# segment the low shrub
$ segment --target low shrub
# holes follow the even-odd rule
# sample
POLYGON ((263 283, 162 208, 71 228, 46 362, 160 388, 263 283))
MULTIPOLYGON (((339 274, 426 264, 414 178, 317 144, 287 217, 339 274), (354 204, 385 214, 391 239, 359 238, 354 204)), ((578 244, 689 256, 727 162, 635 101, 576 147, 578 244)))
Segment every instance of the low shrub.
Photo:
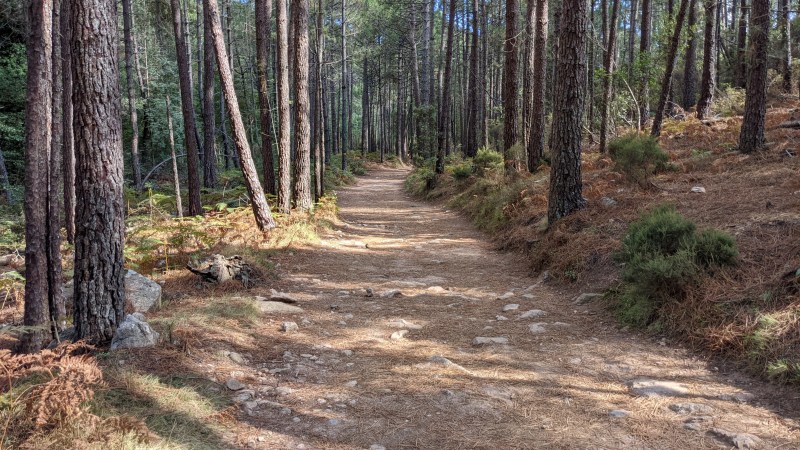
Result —
POLYGON ((702 276, 711 272, 716 268, 735 264, 738 253, 734 239, 726 233, 716 230, 705 230, 698 233, 695 224, 680 214, 673 205, 661 205, 631 224, 622 244, 618 259, 625 264, 622 275, 623 284, 618 296, 617 308, 622 320, 627 323, 639 326, 650 326, 657 318, 660 306, 671 300, 680 300, 685 296, 687 289, 695 285, 702 276))
POLYGON ((413 195, 418 196, 424 196, 428 193, 436 178, 436 174, 433 167, 433 160, 429 160, 424 164, 416 168, 406 179, 404 183, 405 189, 413 195))
POLYGON ((465 160, 457 161, 445 166, 445 171, 451 175, 456 181, 462 181, 467 179, 473 175, 475 171, 474 163, 470 158, 465 160))
POLYGON ((618 170, 631 180, 644 186, 651 175, 666 170, 669 159, 668 155, 662 151, 654 137, 632 133, 613 140, 609 144, 609 154, 615 162, 618 170))
POLYGON ((482 177, 486 176, 490 171, 495 173, 503 171, 503 163, 504 165, 503 155, 491 149, 485 147, 478 150, 474 158, 473 157, 474 170, 477 175, 482 177))

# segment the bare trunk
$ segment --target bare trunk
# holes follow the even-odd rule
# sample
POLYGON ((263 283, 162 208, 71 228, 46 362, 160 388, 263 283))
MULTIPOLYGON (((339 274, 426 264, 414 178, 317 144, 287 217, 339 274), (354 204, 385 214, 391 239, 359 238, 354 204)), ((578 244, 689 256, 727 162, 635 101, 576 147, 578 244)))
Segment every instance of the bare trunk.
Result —
POLYGON ((697 0, 690 0, 688 15, 688 21, 687 26, 689 34, 684 60, 684 80, 682 106, 684 109, 688 109, 695 105, 696 93, 696 49, 697 45, 696 32, 696 4, 697 0))
POLYGON ((204 162, 203 179, 205 188, 215 188, 218 183, 215 112, 214 91, 215 80, 214 47, 211 30, 212 18, 204 6, 203 11, 203 21, 204 35, 203 50, 204 54, 203 61, 203 99, 202 110, 204 129, 204 162))
POLYGON ((62 43, 61 55, 62 59, 62 90, 66 94, 62 96, 62 127, 63 131, 62 146, 62 165, 64 217, 67 241, 74 245, 75 227, 75 164, 73 120, 73 104, 72 100, 73 86, 71 39, 72 32, 71 23, 71 1, 61 1, 61 15, 62 19, 60 24, 62 43))
POLYGON ((449 15, 447 30, 447 43, 445 55, 445 65, 443 77, 442 105, 441 110, 441 117, 438 127, 438 149, 435 169, 437 174, 441 174, 444 172, 445 142, 450 120, 451 92, 451 82, 452 60, 454 29, 455 9, 456 0, 450 0, 449 15))
POLYGON ((711 113, 711 107, 716 86, 717 62, 718 28, 717 23, 719 16, 717 13, 718 4, 718 0, 705 0, 704 56, 700 99, 697 105, 697 117, 701 120, 708 117, 711 113))
POLYGON ((641 35, 639 54, 639 58, 641 62, 641 68, 642 72, 639 89, 640 105, 640 109, 639 116, 640 120, 639 127, 641 129, 645 126, 649 118, 650 112, 650 91, 649 87, 650 79, 650 60, 651 34, 652 21, 651 14, 652 10, 651 5, 651 0, 642 0, 642 10, 641 35))
POLYGON ((748 26, 747 21, 749 11, 749 7, 746 0, 741 0, 739 24, 736 44, 737 48, 736 55, 736 60, 734 68, 734 75, 733 84, 735 87, 746 88, 747 72, 747 31, 748 26))
POLYGON ((545 108, 547 61, 548 12, 548 0, 537 0, 536 11, 536 33, 534 45, 535 49, 534 56, 534 66, 533 97, 534 97, 531 128, 531 142, 527 150, 528 156, 528 168, 530 172, 534 172, 541 162, 544 156, 545 138, 545 125, 546 119, 545 108))
POLYGON ((177 217, 182 218, 183 216, 183 210, 180 186, 180 180, 175 149, 174 134, 169 95, 166 98, 166 111, 171 153, 174 186, 176 202, 176 213, 177 217))
POLYGON ((613 98, 613 78, 616 62, 616 40, 617 22, 620 4, 620 0, 612 0, 611 22, 608 31, 608 35, 604 52, 604 67, 605 73, 603 79, 603 92, 602 113, 600 125, 600 138, 599 147, 600 153, 606 153, 607 148, 609 120, 611 105, 613 98))
POLYGON ((518 79, 517 75, 518 65, 518 37, 517 24, 518 0, 506 0, 506 27, 504 45, 504 61, 502 90, 503 106, 503 121, 504 125, 503 140, 503 151, 506 173, 512 171, 517 155, 512 155, 510 151, 517 139, 517 113, 518 79))
POLYGON ((324 152, 326 131, 325 108, 325 99, 323 87, 325 82, 323 75, 324 58, 323 55, 324 50, 323 15, 323 0, 318 0, 317 11, 316 36, 317 40, 316 93, 316 108, 315 117, 316 119, 314 153, 315 179, 315 192, 317 201, 325 195, 324 188, 324 152))
POLYGON ((288 213, 291 208, 291 163, 290 159, 291 151, 291 135, 289 78, 288 43, 288 21, 286 0, 277 0, 277 69, 276 67, 279 124, 278 154, 279 158, 278 173, 278 208, 281 213, 288 213))
POLYGON ((295 145, 296 151, 293 193, 295 201, 295 208, 301 211, 309 211, 313 205, 311 186, 311 143, 309 89, 308 85, 309 75, 308 0, 292 0, 292 11, 294 26, 294 38, 293 42, 294 54, 294 68, 295 134, 295 145))
POLYGON ((748 74, 745 107, 739 141, 739 152, 750 153, 764 148, 765 142, 764 136, 765 130, 766 102, 766 95, 768 79, 768 63, 767 59, 770 23, 770 0, 752 0, 752 10, 750 16, 750 38, 748 52, 748 74))
POLYGON ((667 64, 663 80, 660 98, 652 126, 651 135, 657 137, 660 135, 662 123, 666 112, 667 103, 670 97, 672 82, 672 78, 679 48, 682 34, 683 23, 687 12, 689 0, 681 0, 674 31, 667 54, 667 64))
POLYGON ((142 187, 142 181, 141 164, 139 150, 139 140, 138 119, 136 107, 136 98, 134 86, 135 81, 133 75, 133 53, 131 0, 122 0, 124 38, 125 56, 125 68, 128 99, 128 109, 131 125, 131 154, 132 170, 135 188, 139 191, 142 187))
POLYGON ((257 0, 256 5, 256 51, 258 75, 258 92, 260 112, 260 133, 263 168, 263 176, 266 192, 272 194, 276 192, 272 142, 272 123, 270 103, 270 93, 268 81, 269 75, 270 47, 269 37, 271 36, 271 22, 272 0, 257 0))

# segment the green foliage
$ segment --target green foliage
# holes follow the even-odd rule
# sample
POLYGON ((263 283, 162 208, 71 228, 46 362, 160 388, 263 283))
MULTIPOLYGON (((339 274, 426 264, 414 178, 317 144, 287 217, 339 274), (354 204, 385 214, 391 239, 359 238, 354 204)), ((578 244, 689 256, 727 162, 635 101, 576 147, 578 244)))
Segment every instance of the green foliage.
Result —
POLYGON ((435 160, 432 158, 426 161, 409 174, 404 183, 405 189, 413 195, 418 196, 424 196, 428 193, 436 178, 436 174, 434 168, 435 160))
POLYGON ((417 138, 415 143, 416 147, 413 153, 419 157, 414 159, 421 164, 429 158, 436 156, 438 142, 437 137, 436 108, 431 105, 415 107, 413 113, 417 124, 418 130, 417 138))
POLYGON ((666 169, 669 159, 668 155, 661 150, 656 139, 649 135, 643 135, 632 133, 613 140, 609 143, 609 154, 615 162, 617 170, 623 173, 631 180, 643 185, 650 176, 666 169))
POLYGON ((504 165, 503 155, 489 148, 483 147, 478 150, 475 157, 473 159, 474 168, 475 172, 478 176, 483 177, 490 173, 501 173, 503 170, 503 163, 504 165))
POLYGON ((24 233, 25 229, 24 220, 24 215, 22 211, 21 205, 8 206, 4 205, 0 207, 0 249, 5 253, 24 248, 24 233))
POLYGON ((735 264, 738 253, 732 237, 718 230, 705 230, 698 233, 695 224, 680 214, 673 205, 661 205, 643 216, 629 227, 618 256, 620 261, 625 264, 622 276, 624 284, 617 298, 617 308, 623 322, 638 326, 649 326, 657 317, 659 307, 668 301, 682 299, 688 289, 696 284, 702 275, 716 268, 735 264))
POLYGON ((24 153, 23 149, 24 137, 24 118, 26 87, 26 52, 24 44, 10 44, 0 58, 0 149, 4 153, 6 164, 12 183, 21 181, 24 167, 24 153))
POLYGON ((718 96, 714 99, 713 108, 715 112, 724 117, 730 117, 740 115, 744 113, 745 95, 746 93, 744 89, 726 86, 718 96))
POLYGON ((467 179, 473 175, 475 169, 472 160, 467 159, 445 166, 445 172, 450 174, 456 181, 462 181, 467 179))

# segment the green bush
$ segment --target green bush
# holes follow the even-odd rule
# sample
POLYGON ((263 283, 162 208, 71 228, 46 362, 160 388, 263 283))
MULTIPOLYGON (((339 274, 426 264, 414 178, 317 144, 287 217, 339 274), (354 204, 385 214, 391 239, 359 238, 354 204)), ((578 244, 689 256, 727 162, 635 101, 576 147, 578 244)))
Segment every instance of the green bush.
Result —
POLYGON ((436 178, 436 174, 434 170, 433 160, 431 159, 413 171, 405 180, 404 184, 407 191, 416 196, 423 196, 427 194, 436 178))
POLYGON ((649 177, 654 174, 665 170, 668 166, 669 156, 661 150, 655 138, 651 136, 632 133, 613 140, 609 144, 609 153, 616 164, 616 168, 630 179, 640 184, 645 184, 649 177))
POLYGON ((617 308, 623 321, 632 325, 649 326, 657 317, 658 310, 666 301, 682 299, 687 289, 695 285, 703 274, 717 267, 735 264, 738 254, 734 239, 726 233, 716 230, 705 230, 698 233, 695 224, 680 214, 673 205, 661 205, 644 215, 630 226, 624 239, 618 257, 624 264, 622 276, 623 286, 618 296, 617 308))
POLYGON ((462 181, 467 179, 473 175, 475 168, 472 159, 465 159, 467 160, 458 161, 448 165, 445 167, 445 171, 450 174, 457 181, 462 181))
POLYGON ((483 177, 489 172, 502 172, 504 163, 503 156, 504 155, 485 147, 478 150, 476 156, 473 158, 474 170, 477 175, 483 177))

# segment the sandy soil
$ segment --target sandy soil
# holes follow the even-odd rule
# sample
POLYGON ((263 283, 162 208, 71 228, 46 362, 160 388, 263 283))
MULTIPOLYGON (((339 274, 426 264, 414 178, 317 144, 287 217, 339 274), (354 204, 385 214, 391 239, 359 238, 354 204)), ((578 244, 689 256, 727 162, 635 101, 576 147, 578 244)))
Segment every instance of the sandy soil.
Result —
POLYGON ((667 342, 621 329, 600 303, 574 304, 574 291, 562 291, 528 270, 528 264, 516 255, 496 251, 488 237, 474 230, 467 220, 439 206, 415 201, 401 189, 406 171, 382 169, 360 179, 358 185, 340 190, 341 223, 317 246, 298 249, 279 258, 277 289, 297 296, 304 313, 264 316, 264 332, 256 339, 270 356, 248 354, 267 389, 254 389, 266 400, 238 416, 243 422, 236 446, 256 448, 335 448, 514 449, 519 448, 660 449, 735 448, 734 438, 715 437, 712 428, 753 435, 761 440, 758 448, 800 448, 800 429, 796 421, 800 407, 799 391, 764 384, 667 342), (678 396, 634 396, 631 383, 643 380, 674 382, 686 390, 678 396), (699 404, 700 411, 681 415, 669 407, 681 403, 699 404), (476 337, 506 338, 507 344, 473 345, 476 337), (300 330, 284 334, 278 329, 283 321, 296 321, 300 330), (520 318, 529 310, 542 310, 537 317, 520 318), (391 290, 400 290, 401 297, 381 297, 391 290), (390 337, 401 329, 408 333, 398 340, 390 337), (503 311, 510 304, 519 304, 517 310, 503 311))

